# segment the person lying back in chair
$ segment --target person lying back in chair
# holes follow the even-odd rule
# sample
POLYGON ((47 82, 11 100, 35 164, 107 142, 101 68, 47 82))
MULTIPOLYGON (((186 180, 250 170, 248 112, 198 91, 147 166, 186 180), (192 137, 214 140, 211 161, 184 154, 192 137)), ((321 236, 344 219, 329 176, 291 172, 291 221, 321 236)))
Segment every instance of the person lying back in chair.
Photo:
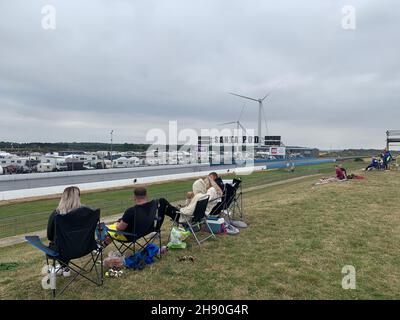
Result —
POLYGON ((160 203, 159 212, 162 219, 166 216, 169 216, 173 220, 178 220, 180 223, 185 221, 181 214, 182 214, 188 217, 192 217, 196 206, 197 202, 206 196, 207 196, 207 185, 204 179, 199 178, 193 183, 192 190, 186 194, 185 205, 182 207, 177 207, 173 205, 163 198, 159 199, 159 205, 160 203))

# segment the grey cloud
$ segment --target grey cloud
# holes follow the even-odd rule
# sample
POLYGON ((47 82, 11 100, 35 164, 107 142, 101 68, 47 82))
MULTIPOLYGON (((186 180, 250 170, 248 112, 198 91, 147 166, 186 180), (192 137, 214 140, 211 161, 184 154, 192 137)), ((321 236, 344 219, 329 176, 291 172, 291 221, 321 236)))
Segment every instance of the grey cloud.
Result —
MULTIPOLYGON (((384 130, 396 127, 400 112, 398 106, 400 89, 399 50, 396 33, 399 28, 400 4, 395 0, 369 2, 361 1, 306 1, 285 0, 277 2, 263 1, 185 1, 181 0, 159 1, 37 1, 7 0, 0 3, 0 108, 3 116, 0 120, 0 136, 3 140, 26 141, 74 141, 107 141, 109 127, 121 132, 119 138, 137 142, 144 139, 147 130, 154 127, 166 127, 168 120, 178 120, 181 126, 198 128, 236 119, 244 102, 226 93, 232 91, 257 97, 272 89, 272 93, 265 106, 270 134, 281 134, 287 143, 323 147, 382 147, 384 130), (41 5, 53 3, 57 11, 57 30, 45 31, 40 28, 41 5), (357 16, 357 30, 346 31, 341 28, 342 5, 355 5, 357 16)), ((248 127, 256 128, 257 105, 247 102, 242 122, 248 127)))

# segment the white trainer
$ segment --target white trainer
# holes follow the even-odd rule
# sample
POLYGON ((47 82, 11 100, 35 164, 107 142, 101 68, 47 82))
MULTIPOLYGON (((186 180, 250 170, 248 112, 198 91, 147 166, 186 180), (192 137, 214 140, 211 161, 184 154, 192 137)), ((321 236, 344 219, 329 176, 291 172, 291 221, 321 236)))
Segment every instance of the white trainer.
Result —
POLYGON ((70 277, 70 269, 66 267, 64 268, 63 269, 63 274, 62 272, 63 277, 70 277))

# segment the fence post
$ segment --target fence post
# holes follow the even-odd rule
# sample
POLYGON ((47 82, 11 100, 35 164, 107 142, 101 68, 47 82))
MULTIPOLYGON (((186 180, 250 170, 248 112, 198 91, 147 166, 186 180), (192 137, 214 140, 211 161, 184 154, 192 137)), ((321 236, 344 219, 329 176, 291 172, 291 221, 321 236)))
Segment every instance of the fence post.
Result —
POLYGON ((17 230, 18 222, 18 218, 15 218, 14 229, 14 234, 12 235, 17 235, 17 230))

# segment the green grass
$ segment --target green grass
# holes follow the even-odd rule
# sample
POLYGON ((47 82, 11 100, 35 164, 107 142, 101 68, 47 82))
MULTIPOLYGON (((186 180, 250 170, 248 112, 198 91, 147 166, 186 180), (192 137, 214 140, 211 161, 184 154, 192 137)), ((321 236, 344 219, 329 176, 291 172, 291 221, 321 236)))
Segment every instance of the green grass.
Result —
MULTIPOLYGON (((271 186, 244 194, 245 214, 249 227, 236 236, 218 236, 217 240, 207 240, 200 250, 192 239, 188 239, 188 249, 181 251, 170 251, 159 261, 141 271, 128 270, 119 280, 106 278, 103 287, 97 287, 80 280, 63 295, 63 299, 244 299, 400 299, 400 293, 400 218, 398 214, 400 179, 400 172, 367 172, 365 180, 336 183, 314 187, 315 177, 280 185, 271 186), (342 277, 341 270, 344 265, 353 265, 356 269, 356 290, 343 290, 341 286, 342 277), (196 262, 178 262, 178 256, 191 255, 196 256, 196 262)), ((0 264, 14 263, 15 270, 0 270, 0 299, 49 299, 51 294, 41 288, 41 269, 45 262, 42 254, 27 244, 0 249, 0 264)), ((165 230, 170 226, 166 221, 165 230)), ((164 242, 168 236, 164 233, 164 242)))
MULTIPOLYGON (((2 238, 45 229, 49 215, 56 208, 58 203, 58 199, 51 199, 12 204, 0 205, 0 238, 2 238)), ((82 196, 82 201, 84 204, 94 208, 100 208, 102 217, 105 217, 123 212, 128 207, 132 205, 132 188, 127 189, 106 191, 102 192, 87 193, 82 196)), ((253 173, 249 175, 242 176, 244 179, 244 187, 255 186, 300 176, 318 173, 332 173, 333 164, 322 164, 318 165, 297 167, 294 173, 289 173, 285 170, 275 170, 253 173)), ((179 201, 183 200, 186 192, 191 189, 193 179, 190 180, 149 185, 148 189, 150 196, 155 198, 164 197, 171 201, 179 201)), ((360 164, 352 161, 346 163, 346 167, 350 169, 359 168, 360 164)))

